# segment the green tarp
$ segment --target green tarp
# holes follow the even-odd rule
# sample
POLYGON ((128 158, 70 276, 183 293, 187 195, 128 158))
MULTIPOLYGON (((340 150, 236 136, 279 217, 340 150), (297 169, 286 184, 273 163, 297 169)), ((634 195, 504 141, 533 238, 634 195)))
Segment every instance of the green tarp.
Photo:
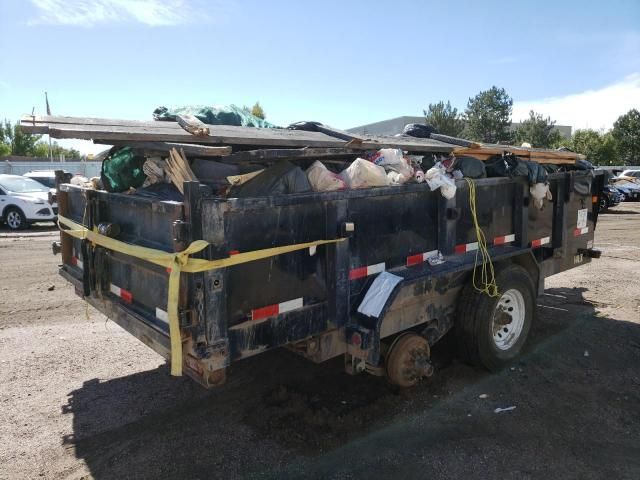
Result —
POLYGON ((215 125, 226 125, 265 128, 280 128, 275 125, 251 114, 249 110, 232 105, 224 106, 212 106, 194 105, 168 108, 166 107, 159 107, 154 110, 153 115, 154 120, 167 121, 176 121, 176 115, 181 115, 185 114, 194 116, 206 124, 215 125))

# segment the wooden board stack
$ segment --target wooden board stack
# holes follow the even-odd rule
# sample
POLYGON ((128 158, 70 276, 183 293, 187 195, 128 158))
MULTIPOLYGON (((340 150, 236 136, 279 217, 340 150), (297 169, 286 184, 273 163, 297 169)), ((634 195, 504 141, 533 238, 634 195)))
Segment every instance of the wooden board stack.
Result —
POLYGON ((411 154, 468 155, 485 161, 494 156, 510 153, 527 160, 550 164, 571 164, 584 157, 574 152, 482 144, 444 135, 434 134, 428 139, 405 136, 382 136, 358 135, 318 124, 310 124, 310 130, 273 129, 205 124, 195 117, 187 115, 179 116, 178 122, 162 121, 142 121, 54 116, 24 115, 19 125, 26 133, 47 134, 54 138, 70 138, 91 140, 95 143, 110 145, 123 145, 155 152, 169 152, 179 147, 186 155, 204 157, 222 157, 224 161, 271 160, 309 158, 311 150, 320 158, 354 155, 366 150, 376 150, 382 148, 399 148, 411 154))

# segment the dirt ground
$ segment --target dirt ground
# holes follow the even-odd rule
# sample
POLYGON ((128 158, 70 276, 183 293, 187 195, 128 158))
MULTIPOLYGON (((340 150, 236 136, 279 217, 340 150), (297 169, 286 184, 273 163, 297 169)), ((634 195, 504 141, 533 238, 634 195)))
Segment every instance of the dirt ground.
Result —
POLYGON ((173 379, 159 356, 93 309, 89 309, 57 273, 59 258, 51 254, 50 245, 57 235, 48 227, 37 227, 18 235, 0 230, 0 479, 37 478, 323 478, 349 479, 356 478, 581 478, 640 479, 640 204, 625 203, 600 216, 595 245, 603 250, 602 259, 548 279, 546 293, 539 300, 539 314, 524 358, 511 368, 495 375, 462 364, 453 356, 447 338, 435 350, 436 376, 412 389, 397 392, 381 378, 365 375, 351 377, 343 373, 341 359, 317 366, 282 349, 235 364, 226 387, 207 392, 187 378, 173 379), (516 409, 494 414, 497 407, 516 409))

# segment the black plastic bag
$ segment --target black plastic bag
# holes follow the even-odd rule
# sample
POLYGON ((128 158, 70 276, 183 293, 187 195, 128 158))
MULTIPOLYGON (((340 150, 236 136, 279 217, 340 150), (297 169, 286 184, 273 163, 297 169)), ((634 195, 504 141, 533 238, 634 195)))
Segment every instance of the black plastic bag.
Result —
POLYGON ((406 135, 418 138, 429 138, 432 133, 437 133, 436 128, 431 125, 427 124, 422 124, 413 123, 405 125, 403 131, 403 135, 406 135))
POLYGON ((513 155, 496 155, 485 162, 486 173, 488 177, 506 177, 527 176, 528 180, 531 185, 538 183, 545 183, 548 175, 544 166, 538 163, 529 161, 522 160, 513 155))
POLYGON ((241 198, 267 196, 285 194, 311 192, 312 188, 304 171, 299 167, 285 161, 281 161, 266 169, 255 177, 242 185, 232 189, 229 196, 241 198))
POLYGON ((487 177, 486 168, 484 162, 476 158, 469 156, 456 157, 456 161, 453 167, 455 169, 460 170, 464 177, 473 178, 471 179, 483 178, 487 177))

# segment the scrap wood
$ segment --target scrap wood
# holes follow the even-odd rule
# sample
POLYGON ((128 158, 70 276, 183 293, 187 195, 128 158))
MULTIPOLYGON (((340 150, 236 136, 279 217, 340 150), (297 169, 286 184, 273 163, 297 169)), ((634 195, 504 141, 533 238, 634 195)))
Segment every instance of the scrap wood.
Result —
POLYGON ((191 169, 187 160, 183 152, 179 153, 177 149, 173 148, 169 152, 169 156, 166 161, 166 170, 173 183, 183 195, 184 193, 183 183, 187 181, 197 181, 197 178, 191 169))
POLYGON ((238 186, 242 185, 255 177, 263 172, 266 169, 261 169, 256 171, 240 175, 227 176, 226 178, 229 183, 233 186, 238 186))
POLYGON ((452 153, 457 156, 469 155, 484 161, 496 155, 501 155, 504 153, 511 153, 517 156, 544 164, 573 164, 579 159, 585 156, 572 152, 548 150, 535 150, 505 145, 506 146, 482 146, 478 148, 468 148, 462 147, 453 149, 452 153))
POLYGON ((178 124, 185 130, 190 133, 196 136, 208 136, 210 133, 209 127, 193 115, 182 114, 184 115, 176 115, 176 119, 178 124))
MULTIPOLYGON (((194 144, 167 142, 147 142, 125 141, 110 141, 108 145, 124 146, 128 146, 133 149, 140 149, 149 152, 161 152, 165 154, 173 148, 179 148, 186 154, 191 156, 206 157, 224 157, 232 154, 232 148, 228 146, 210 146, 194 144)), ((94 143, 98 143, 94 139, 94 143)))

